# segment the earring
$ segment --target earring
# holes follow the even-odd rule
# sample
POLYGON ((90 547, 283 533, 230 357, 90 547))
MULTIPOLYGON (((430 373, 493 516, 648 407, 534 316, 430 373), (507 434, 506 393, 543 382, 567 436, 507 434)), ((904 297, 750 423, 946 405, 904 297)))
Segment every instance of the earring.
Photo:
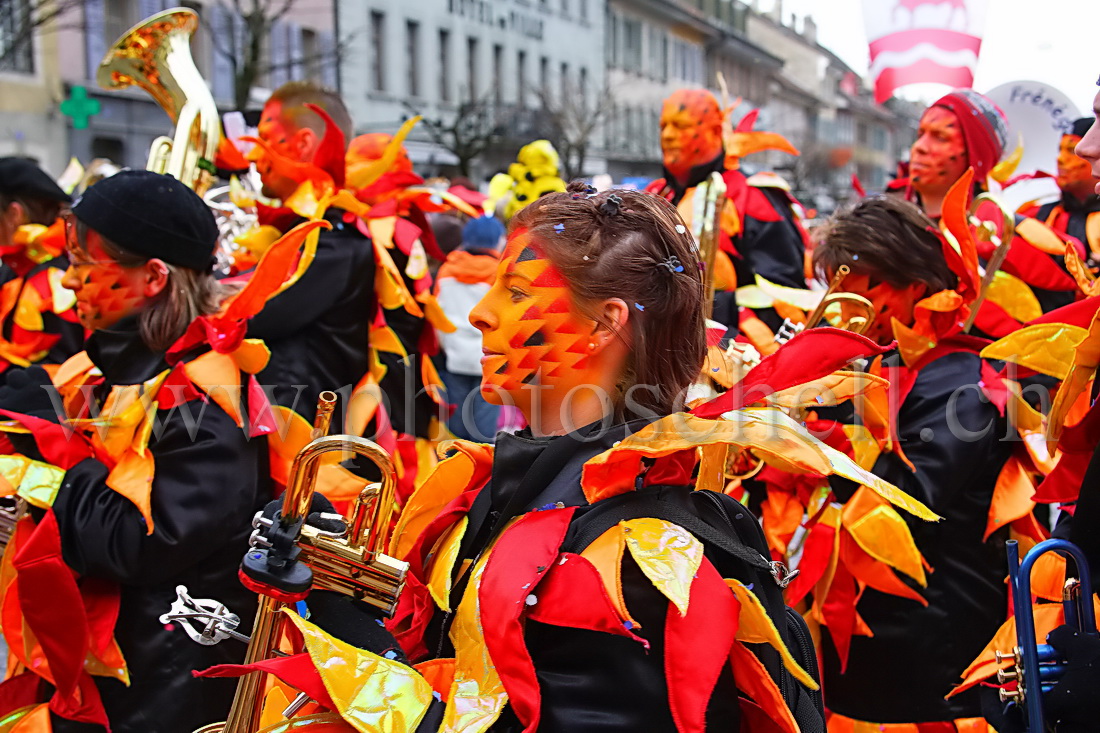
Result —
POLYGON ((589 349, 590 351, 594 351, 596 347, 596 345, 594 342, 590 342, 589 345, 589 349))

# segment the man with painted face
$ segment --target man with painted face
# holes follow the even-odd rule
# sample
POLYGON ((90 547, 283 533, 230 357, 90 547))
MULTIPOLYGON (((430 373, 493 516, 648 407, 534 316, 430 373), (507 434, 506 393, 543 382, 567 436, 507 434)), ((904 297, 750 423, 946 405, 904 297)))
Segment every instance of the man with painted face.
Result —
POLYGON ((1058 233, 1069 236, 1086 245, 1088 254, 1087 262, 1092 266, 1100 266, 1100 197, 1094 191, 1100 179, 1092 173, 1088 162, 1076 154, 1075 149, 1093 125, 1093 118, 1086 117, 1075 120, 1069 132, 1061 136, 1057 164, 1057 173, 1055 179, 1061 192, 1061 198, 1043 205, 1030 207, 1020 212, 1044 222, 1058 233))
MULTIPOLYGON (((711 173, 720 173, 726 187, 726 201, 719 218, 719 253, 712 277, 716 291, 714 318, 732 329, 737 328, 739 319, 733 292, 736 288, 754 284, 757 273, 772 283, 792 288, 806 288, 805 265, 806 237, 792 211, 793 197, 771 177, 763 182, 746 177, 724 144, 724 114, 716 97, 706 89, 683 89, 674 93, 664 102, 661 115, 661 139, 665 177, 654 182, 646 189, 673 202, 694 231, 700 228, 692 220, 699 203, 692 200, 711 173)), ((775 331, 783 322, 771 308, 758 310, 758 315, 775 331)))
MULTIPOLYGON (((330 207, 325 216, 333 228, 320 234, 314 260, 296 283, 271 300, 251 322, 248 335, 263 339, 273 353, 268 367, 258 375, 261 384, 273 389, 274 400, 312 421, 319 392, 353 388, 368 370, 368 339, 373 300, 374 259, 371 243, 353 224, 346 223, 343 210, 330 207)), ((269 145, 274 155, 257 145, 252 155, 263 183, 263 194, 286 203, 303 182, 291 175, 295 168, 278 164, 281 160, 340 168, 326 171, 342 182, 345 142, 352 133, 352 120, 337 93, 308 82, 289 82, 275 91, 264 107, 258 129, 259 139, 269 145), (321 161, 319 154, 327 134, 325 119, 304 105, 316 104, 334 120, 342 137, 339 156, 321 161)), ((303 219, 288 208, 261 208, 261 223, 271 224, 284 233, 303 219)))
POLYGON ((0 372, 34 363, 60 363, 81 349, 85 333, 72 309, 73 297, 59 283, 67 264, 63 253, 64 239, 63 225, 58 217, 61 208, 71 199, 49 176, 30 160, 17 157, 0 158, 0 266, 0 353, 0 372))
MULTIPOLYGON (((970 89, 958 89, 937 100, 921 116, 917 138, 910 150, 908 199, 918 204, 926 215, 938 223, 946 193, 970 167, 974 169, 974 195, 987 190, 986 181, 1003 154, 1007 139, 1007 123, 1000 109, 984 96, 970 89)), ((1065 241, 1045 223, 1018 214, 1015 219, 1015 236, 1001 270, 1027 286, 1043 313, 1074 301, 1077 287, 1064 265, 1065 241)), ((1019 321, 1037 317, 1038 311, 1023 319, 1017 305, 991 297, 983 303, 976 322, 978 330, 996 337, 1005 335, 1019 326, 1019 321)), ((995 206, 985 203, 977 212, 979 217, 1003 228, 1003 216, 995 206)), ((991 257, 995 248, 992 242, 979 239, 979 255, 983 261, 991 257)))

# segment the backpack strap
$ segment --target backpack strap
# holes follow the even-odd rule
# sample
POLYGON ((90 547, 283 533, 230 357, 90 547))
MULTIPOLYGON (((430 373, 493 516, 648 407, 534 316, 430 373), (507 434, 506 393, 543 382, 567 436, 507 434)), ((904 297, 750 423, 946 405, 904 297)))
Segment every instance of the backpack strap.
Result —
POLYGON ((580 553, 603 534, 621 521, 651 517, 670 521, 682 527, 707 544, 723 551, 753 568, 768 573, 772 571, 770 561, 759 552, 746 545, 738 538, 722 532, 679 505, 663 499, 653 490, 666 487, 648 487, 645 492, 633 492, 599 502, 575 521, 573 529, 563 545, 563 551, 580 553))

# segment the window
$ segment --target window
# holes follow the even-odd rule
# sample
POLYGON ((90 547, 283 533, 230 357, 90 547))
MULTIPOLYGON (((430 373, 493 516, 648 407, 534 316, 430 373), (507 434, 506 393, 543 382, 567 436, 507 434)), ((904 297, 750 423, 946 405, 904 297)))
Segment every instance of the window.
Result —
MULTIPOLYGON (((305 78, 316 80, 321 78, 321 54, 317 31, 304 27, 301 31, 301 61, 304 67, 305 78)), ((198 37, 203 34, 194 34, 193 41, 198 37)))
POLYGON ((606 20, 605 55, 608 66, 615 68, 620 65, 620 57, 618 51, 619 24, 620 18, 615 12, 609 12, 606 20))
POLYGON ((623 42, 623 50, 622 65, 625 69, 636 72, 640 72, 642 68, 642 24, 639 20, 624 19, 622 26, 623 42))
POLYGON ((525 106, 527 98, 526 63, 527 58, 525 50, 519 50, 517 56, 517 103, 521 108, 525 106))
POLYGON ((34 73, 33 29, 27 26, 24 20, 30 13, 29 0, 11 0, 0 3, 0 71, 11 71, 29 74, 34 73))
POLYGON ((450 31, 446 29, 439 29, 439 57, 438 61, 439 73, 439 96, 441 101, 447 102, 451 100, 450 91, 451 84, 450 79, 450 31))
POLYGON ((566 62, 562 62, 560 66, 560 82, 562 103, 564 104, 571 96, 571 92, 569 78, 569 64, 566 62))
POLYGON ((561 0, 561 14, 564 16, 568 16, 569 12, 569 0, 561 0))
POLYGON ((112 44, 136 23, 138 12, 133 0, 104 0, 103 4, 104 20, 104 38, 109 47, 112 44))
POLYGON ((587 103, 588 85, 588 73, 586 67, 581 67, 579 71, 578 82, 578 87, 579 101, 583 109, 587 103))
POLYGON ((474 101, 477 97, 478 61, 477 59, 479 42, 477 38, 473 37, 467 37, 467 74, 469 98, 474 101))
POLYGON ((408 93, 410 97, 420 97, 419 72, 419 39, 420 23, 409 20, 406 23, 406 45, 405 49, 408 93))
POLYGON ((540 58, 539 81, 539 92, 541 95, 548 96, 549 92, 549 63, 550 65, 549 58, 544 56, 540 58))
POLYGON ((579 13, 581 21, 588 21, 588 4, 587 0, 579 0, 579 13))
POLYGON ((503 46, 499 44, 494 44, 493 49, 493 95, 494 103, 498 106, 502 104, 503 66, 503 46))
POLYGON ((371 11, 370 16, 371 62, 371 73, 372 87, 374 91, 381 92, 386 91, 384 62, 385 58, 385 14, 377 11, 371 11))
POLYGON ((103 158, 120 163, 125 160, 125 147, 122 140, 114 137, 93 137, 91 144, 91 154, 92 158, 103 158))

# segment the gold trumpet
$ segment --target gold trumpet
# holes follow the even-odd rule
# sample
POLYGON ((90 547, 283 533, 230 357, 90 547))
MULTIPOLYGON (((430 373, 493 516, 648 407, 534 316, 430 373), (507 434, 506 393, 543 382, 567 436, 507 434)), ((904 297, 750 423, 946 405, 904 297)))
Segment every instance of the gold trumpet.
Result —
POLYGON ((994 278, 1007 256, 1012 241, 1015 235, 1016 220, 1015 215, 1001 200, 989 193, 982 193, 975 197, 971 205, 968 216, 969 222, 974 228, 976 238, 994 243, 995 248, 986 265, 982 279, 978 296, 970 306, 970 313, 963 326, 963 331, 968 334, 974 324, 979 310, 987 295, 994 278), (983 203, 991 203, 996 207, 1001 218, 1000 223, 981 219, 977 214, 983 203))
MULTIPOLYGON (((367 603, 392 616, 409 565, 383 553, 395 500, 396 475, 390 457, 375 443, 354 435, 326 435, 337 398, 335 392, 321 392, 311 440, 294 459, 280 514, 271 520, 258 515, 242 571, 262 592, 244 662, 250 664, 283 654, 277 647, 286 618, 281 609, 313 588, 337 592, 367 603), (303 523, 310 510, 321 459, 332 452, 351 453, 370 459, 381 470, 382 482, 366 486, 357 497, 343 532, 327 532, 303 523), (297 558, 311 571, 304 574, 304 588, 291 592, 256 578, 250 567, 276 568, 282 561, 293 567, 297 558)), ((235 630, 240 620, 215 601, 191 599, 182 586, 170 612, 161 617, 162 622, 178 621, 197 643, 210 644, 229 638, 246 639, 235 630), (206 625, 197 631, 189 622, 199 620, 206 625)), ((259 729, 265 686, 265 673, 253 672, 241 677, 227 721, 202 727, 194 733, 255 733, 259 729)), ((290 718, 308 699, 302 694, 283 713, 290 718)))
POLYGON ((107 53, 98 68, 96 78, 101 87, 114 90, 134 86, 142 87, 166 111, 176 126, 173 138, 159 137, 152 143, 147 164, 147 170, 171 175, 201 195, 214 183, 214 161, 221 134, 221 125, 217 109, 209 88, 196 67, 190 51, 190 38, 200 25, 197 14, 189 9, 177 8, 152 15, 122 35, 107 53))
POLYGON ((873 304, 865 297, 849 292, 838 292, 843 280, 852 271, 848 265, 841 265, 837 270, 818 304, 808 316, 805 323, 794 323, 786 318, 775 337, 777 343, 783 344, 805 329, 814 327, 822 320, 830 306, 838 305, 845 306, 854 311, 854 315, 845 316, 842 311, 841 320, 834 326, 859 334, 865 333, 872 325, 875 315, 873 304))

